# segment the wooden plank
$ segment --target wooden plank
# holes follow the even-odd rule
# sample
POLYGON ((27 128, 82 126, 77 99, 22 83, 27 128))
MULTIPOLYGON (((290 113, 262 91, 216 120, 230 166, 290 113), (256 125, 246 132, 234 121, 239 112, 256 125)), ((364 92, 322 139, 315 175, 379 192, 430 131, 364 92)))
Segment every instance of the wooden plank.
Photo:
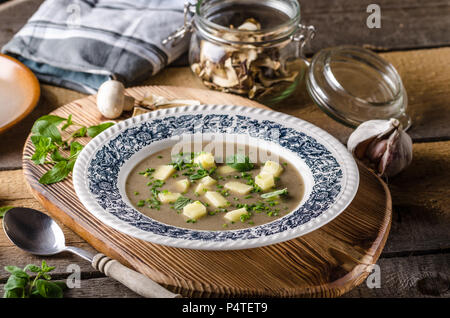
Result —
MULTIPOLYGON (((67 268, 70 264, 74 264, 78 265, 83 273, 86 273, 86 277, 92 276, 94 272, 97 278, 98 277, 103 275, 99 272, 94 270, 89 262, 82 259, 80 257, 67 252, 62 253, 54 256, 36 256, 29 253, 25 252, 14 246, 2 246, 2 253, 0 253, 0 282, 5 281, 7 276, 9 276, 8 272, 4 269, 4 266, 13 265, 23 268, 28 264, 41 265, 42 260, 46 260, 48 265, 57 267, 51 272, 58 277, 65 276, 68 272, 67 268)), ((96 251, 84 241, 83 243, 73 244, 80 248, 82 248, 92 252, 96 251)))
POLYGON ((448 230, 450 226, 450 189, 449 185, 450 175, 450 155, 450 141, 442 142, 414 144, 413 160, 411 166, 402 173, 389 181, 389 186, 391 190, 395 207, 393 221, 390 238, 384 252, 393 252, 436 249, 450 249, 450 234, 448 230))
MULTIPOLYGON (((96 278, 82 278, 80 284, 80 288, 67 289, 64 293, 64 298, 141 298, 141 297, 120 283, 112 279, 106 277, 96 278)), ((3 294, 3 290, 4 282, 0 282, 0 287, 1 297, 3 294)), ((64 280, 64 277, 55 277, 55 280, 64 280)))
POLYGON ((15 1, 10 1, 0 4, 0 21, 2 21, 0 28, 0 47, 7 43, 13 36, 16 33, 21 29, 26 22, 39 7, 44 0, 13 0, 15 1))
MULTIPOLYGON (((411 298, 450 297, 450 254, 436 254, 434 255, 427 255, 396 258, 380 258, 377 264, 380 266, 380 288, 369 288, 366 281, 351 291, 341 297, 346 298, 411 298)), ((63 296, 70 298, 136 298, 140 296, 131 291, 126 287, 114 280, 104 276, 100 273, 95 273, 85 272, 83 267, 80 284, 80 288, 68 289, 63 296)), ((69 262, 66 264, 57 263, 57 267, 53 276, 55 280, 65 280, 70 273, 65 271, 69 262)), ((3 286, 7 279, 8 275, 2 273, 0 276, 0 291, 3 291, 3 286)), ((53 258, 48 260, 48 264, 56 264, 53 258)), ((39 259, 33 262, 38 263, 39 259)), ((369 278, 369 283, 373 281, 369 278)))
MULTIPOLYGON (((316 52, 320 49, 327 47, 345 44, 364 45, 381 50, 390 50, 437 47, 450 44, 450 37, 448 31, 450 27, 450 2, 446 0, 437 0, 424 2, 417 0, 406 0, 398 1, 380 0, 376 2, 381 8, 381 29, 371 29, 367 27, 366 21, 370 13, 367 13, 367 7, 374 2, 370 0, 343 0, 331 3, 327 0, 300 0, 301 6, 302 22, 306 24, 313 24, 317 30, 317 35, 311 46, 307 48, 307 53, 316 52)), ((0 19, 3 23, 0 27, 0 46, 4 45, 25 23, 44 0, 14 0, 0 5, 0 19)))
POLYGON ((368 0, 343 0, 331 2, 327 0, 301 0, 303 23, 315 25, 317 31, 317 35, 307 52, 311 53, 327 47, 347 44, 370 47, 379 50, 396 50, 424 48, 444 46, 450 44, 450 35, 448 31, 450 27, 450 2, 446 0, 423 1, 417 0, 399 0, 395 1, 383 0, 374 1, 368 0), (368 28, 366 22, 369 15, 367 8, 369 4, 379 4, 381 15, 381 28, 368 28))
POLYGON ((414 256, 395 258, 380 258, 378 264, 380 267, 380 288, 369 288, 365 282, 342 297, 348 298, 371 297, 378 298, 382 297, 397 298, 410 298, 439 297, 450 298, 450 253, 440 254, 414 256))
POLYGON ((102 298, 141 298, 141 297, 120 283, 112 279, 105 277, 101 278, 93 278, 81 281, 81 288, 75 288, 67 290, 67 292, 63 295, 68 298, 85 298, 89 297, 102 298))

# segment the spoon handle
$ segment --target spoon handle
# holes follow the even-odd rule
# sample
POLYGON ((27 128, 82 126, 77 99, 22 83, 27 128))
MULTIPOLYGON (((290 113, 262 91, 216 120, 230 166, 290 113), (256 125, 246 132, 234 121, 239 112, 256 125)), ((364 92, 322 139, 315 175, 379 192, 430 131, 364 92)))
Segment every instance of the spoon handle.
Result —
POLYGON ((117 280, 138 294, 148 298, 180 298, 181 295, 173 293, 158 284, 149 278, 123 265, 117 261, 110 258, 101 253, 95 255, 92 261, 92 266, 96 269, 108 276, 117 280))

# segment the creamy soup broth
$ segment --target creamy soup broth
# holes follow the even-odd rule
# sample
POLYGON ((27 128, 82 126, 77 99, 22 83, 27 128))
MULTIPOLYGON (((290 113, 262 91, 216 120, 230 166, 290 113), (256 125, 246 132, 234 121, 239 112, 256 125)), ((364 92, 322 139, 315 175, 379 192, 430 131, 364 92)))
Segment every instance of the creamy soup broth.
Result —
MULTIPOLYGON (((260 174, 265 165, 259 158, 254 162, 249 162, 254 166, 248 171, 226 171, 230 165, 224 163, 225 159, 217 155, 213 148, 210 152, 214 157, 216 168, 204 169, 198 164, 189 162, 189 157, 198 157, 188 152, 183 153, 183 157, 188 158, 186 166, 178 166, 181 170, 172 171, 165 181, 154 179, 159 167, 170 165, 182 156, 171 157, 172 147, 151 155, 136 165, 129 175, 126 181, 126 190, 128 198, 137 210, 153 219, 166 224, 184 228, 203 230, 230 230, 246 228, 271 222, 291 212, 300 202, 304 193, 304 184, 301 176, 293 164, 282 158, 278 158, 277 162, 283 170, 280 175, 274 178, 274 186, 269 189, 263 190, 255 183, 255 177, 260 174), (199 200, 206 208, 207 214, 197 219, 186 216, 182 209, 176 209, 182 201, 192 203, 199 200), (219 208, 213 206, 206 198, 206 191, 218 192, 227 201, 227 205, 219 208), (250 184, 253 188, 250 193, 240 194, 235 191, 227 190, 226 184, 230 182, 239 182, 243 184, 250 184), (202 180, 200 172, 207 170, 208 180, 214 179, 216 183, 207 187, 199 193, 195 191, 202 180), (231 221, 225 217, 226 213, 244 208, 249 212, 235 221, 231 221), (161 193, 178 196, 178 202, 163 203, 159 200, 161 193), (264 199, 261 195, 287 189, 287 193, 264 199), (179 180, 188 180, 190 184, 187 190, 180 192, 179 180)), ((255 147, 233 144, 223 145, 228 150, 232 148, 239 151, 250 160, 259 149, 255 147)), ((224 147, 222 153, 226 153, 224 147)), ((263 175, 267 178, 267 172, 263 175)))

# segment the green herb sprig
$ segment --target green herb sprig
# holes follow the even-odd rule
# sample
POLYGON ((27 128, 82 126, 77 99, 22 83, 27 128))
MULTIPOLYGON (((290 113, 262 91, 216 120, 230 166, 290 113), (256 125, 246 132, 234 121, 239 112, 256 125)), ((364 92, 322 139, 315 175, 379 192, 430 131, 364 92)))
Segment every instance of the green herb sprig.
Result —
POLYGON ((175 201, 173 206, 175 210, 180 210, 184 208, 187 204, 192 203, 192 201, 191 199, 186 197, 181 196, 179 197, 178 197, 176 201, 175 201))
POLYGON ((268 199, 281 195, 284 195, 288 193, 288 192, 287 188, 283 188, 285 189, 277 190, 272 192, 261 194, 261 198, 268 199))
POLYGON ((48 266, 45 261, 42 261, 41 267, 31 264, 26 265, 23 269, 16 266, 6 266, 5 270, 11 274, 4 286, 4 298, 62 298, 64 290, 68 288, 65 283, 60 281, 50 281, 51 277, 48 273, 55 269, 56 267, 48 266), (30 276, 27 271, 35 274, 35 277, 30 276))
POLYGON ((47 164, 53 164, 52 169, 45 173, 38 181, 42 184, 50 184, 62 181, 72 172, 76 159, 84 146, 74 139, 88 136, 93 138, 114 124, 115 123, 109 122, 89 127, 73 122, 71 114, 66 118, 53 115, 45 115, 36 120, 31 130, 32 133, 31 140, 35 148, 35 152, 30 158, 36 165, 47 164), (65 131, 71 126, 76 126, 78 129, 73 132, 68 139, 63 140, 60 130, 65 131), (68 150, 70 154, 66 157, 61 154, 61 150, 68 150), (60 129, 57 128, 61 125, 60 129))
POLYGON ((249 157, 242 154, 235 154, 235 155, 227 157, 226 160, 226 164, 231 167, 241 172, 252 170, 254 167, 253 163, 251 163, 249 157))

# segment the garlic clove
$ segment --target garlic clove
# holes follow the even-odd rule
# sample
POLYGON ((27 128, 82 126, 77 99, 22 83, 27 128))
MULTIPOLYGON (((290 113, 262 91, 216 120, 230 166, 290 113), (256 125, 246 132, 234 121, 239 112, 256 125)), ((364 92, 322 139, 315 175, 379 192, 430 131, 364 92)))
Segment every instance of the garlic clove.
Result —
POLYGON ((372 161, 377 161, 381 159, 383 155, 386 151, 388 143, 388 140, 378 140, 375 137, 367 148, 365 152, 365 155, 372 161))
POLYGON ((387 148, 380 161, 378 167, 378 172, 382 175, 389 177, 394 176, 400 172, 410 164, 412 160, 412 141, 409 135, 402 131, 394 131, 390 136, 387 142, 387 148))
POLYGON ((362 159, 364 157, 368 147, 376 138, 380 139, 384 136, 390 133, 394 128, 396 118, 388 121, 384 120, 370 120, 360 124, 354 132, 350 136, 347 143, 347 147, 350 152, 355 155, 358 159, 362 159))
POLYGON ((353 132, 349 138, 347 145, 348 150, 358 159, 372 167, 377 171, 379 175, 390 177, 397 174, 408 166, 412 160, 412 141, 409 135, 403 131, 400 122, 396 119, 388 120, 371 120, 363 123, 353 132))

